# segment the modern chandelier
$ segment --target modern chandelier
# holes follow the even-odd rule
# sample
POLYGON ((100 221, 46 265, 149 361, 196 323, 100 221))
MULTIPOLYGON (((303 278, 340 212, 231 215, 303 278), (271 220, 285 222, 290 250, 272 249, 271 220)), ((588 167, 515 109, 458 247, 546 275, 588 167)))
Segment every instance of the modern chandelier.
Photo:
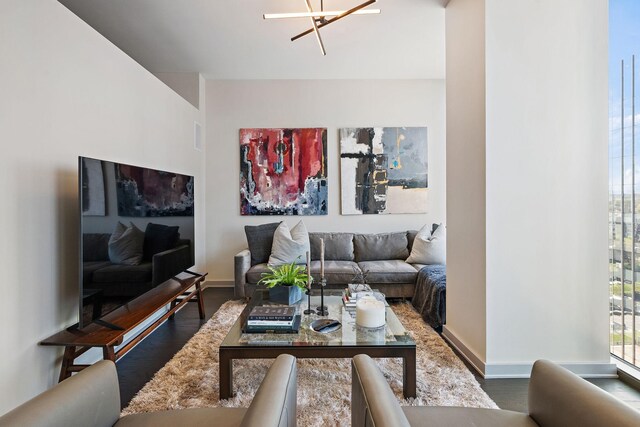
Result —
POLYGON ((352 15, 380 14, 380 9, 364 9, 368 6, 376 2, 378 0, 369 0, 348 10, 338 11, 324 11, 323 0, 320 1, 320 11, 314 11, 311 5, 311 0, 304 0, 308 12, 288 13, 284 13, 264 14, 262 18, 267 19, 304 18, 309 18, 313 27, 291 38, 292 42, 297 40, 311 33, 315 33, 322 55, 326 55, 326 51, 320 34, 319 29, 335 22, 347 16, 352 15))

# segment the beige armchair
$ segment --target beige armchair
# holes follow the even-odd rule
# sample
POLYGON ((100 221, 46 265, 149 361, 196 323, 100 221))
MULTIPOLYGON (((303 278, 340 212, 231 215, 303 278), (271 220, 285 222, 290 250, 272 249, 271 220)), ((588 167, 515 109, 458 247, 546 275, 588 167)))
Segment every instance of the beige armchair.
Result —
POLYGON ((352 361, 352 427, 374 426, 379 427, 399 427, 420 426, 463 427, 467 426, 480 427, 565 427, 569 426, 592 427, 614 426, 619 427, 640 426, 640 413, 602 390, 565 369, 548 361, 541 360, 534 363, 529 386, 529 414, 497 409, 466 408, 456 407, 401 407, 375 363, 368 355, 357 355, 352 361))
POLYGON ((66 380, 15 409, 0 418, 0 426, 61 427, 118 427, 147 426, 151 427, 178 426, 198 426, 287 427, 296 425, 296 382, 297 378, 296 359, 289 355, 280 355, 273 363, 255 395, 249 408, 201 408, 174 410, 130 415, 120 418, 120 403, 119 388, 115 364, 110 361, 101 361, 66 380))

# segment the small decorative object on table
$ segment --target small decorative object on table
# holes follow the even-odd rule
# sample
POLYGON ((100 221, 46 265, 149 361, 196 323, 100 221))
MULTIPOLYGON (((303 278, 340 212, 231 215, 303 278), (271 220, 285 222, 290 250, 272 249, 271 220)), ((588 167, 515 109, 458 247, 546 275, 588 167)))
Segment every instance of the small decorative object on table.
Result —
POLYGON ((370 270, 362 270, 356 267, 352 267, 352 268, 354 272, 354 276, 351 282, 354 286, 359 285, 366 285, 367 278, 369 271, 370 270))
POLYGON ((373 292, 369 293, 358 294, 356 305, 356 325, 361 327, 370 328, 380 328, 385 326, 386 322, 386 314, 385 299, 384 295, 378 292, 373 292))
POLYGON ((343 293, 343 302, 347 310, 355 310, 357 298, 359 294, 366 293, 371 293, 372 291, 369 285, 357 283, 349 283, 343 293))
POLYGON ((329 333, 337 330, 341 328, 341 324, 339 321, 332 319, 317 319, 311 323, 311 327, 314 331, 324 333, 329 333))
POLYGON ((287 304, 294 304, 302 298, 302 290, 306 290, 307 284, 307 274, 301 266, 297 265, 294 262, 276 267, 269 266, 269 272, 262 273, 262 277, 257 284, 264 284, 269 290, 269 296, 270 300, 287 304))

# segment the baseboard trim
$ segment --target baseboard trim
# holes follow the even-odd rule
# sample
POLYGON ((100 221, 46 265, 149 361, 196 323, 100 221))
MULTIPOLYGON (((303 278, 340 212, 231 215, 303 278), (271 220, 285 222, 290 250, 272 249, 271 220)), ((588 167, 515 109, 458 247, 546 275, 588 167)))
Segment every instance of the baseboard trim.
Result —
POLYGON ((205 281, 203 285, 203 289, 208 288, 233 288, 235 285, 234 281, 228 280, 208 280, 210 281, 205 281))
POLYGON ((463 356, 468 363, 482 376, 485 377, 485 363, 472 351, 460 340, 444 325, 443 328, 442 336, 459 354, 463 356))
MULTIPOLYGON (((568 363, 559 363, 559 365, 567 369, 577 375, 584 378, 618 378, 616 364, 608 363, 574 363, 570 362, 568 363)), ((529 363, 510 363, 488 364, 487 363, 484 378, 487 379, 512 378, 529 378, 533 364, 533 362, 529 363)))
MULTIPOLYGON (((533 362, 527 363, 485 363, 444 325, 442 336, 483 378, 488 379, 511 378, 529 378, 533 364, 533 362)), ((618 378, 617 366, 613 363, 574 363, 570 362, 566 363, 559 363, 559 364, 579 376, 585 378, 618 378)))

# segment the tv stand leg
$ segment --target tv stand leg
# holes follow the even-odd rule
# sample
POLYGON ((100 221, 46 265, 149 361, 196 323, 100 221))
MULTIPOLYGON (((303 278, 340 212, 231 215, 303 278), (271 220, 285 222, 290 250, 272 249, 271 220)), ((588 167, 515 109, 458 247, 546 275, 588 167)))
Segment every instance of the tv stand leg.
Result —
POLYGON ((113 346, 104 346, 103 349, 103 356, 104 360, 110 360, 114 362, 116 361, 115 353, 114 348, 113 346))
POLYGON ((69 369, 70 366, 72 366, 75 359, 76 351, 76 346, 65 346, 65 349, 62 361, 60 374, 59 378, 59 382, 61 382, 67 378, 71 376, 71 372, 69 369))
MULTIPOLYGON (((171 303, 170 308, 170 310, 172 310, 176 307, 178 299, 174 299, 171 303)), ((175 316, 175 310, 169 317, 168 319, 170 320, 174 320, 175 316)))
POLYGON ((196 282, 197 296, 199 315, 200 319, 205 319, 205 313, 203 297, 201 284, 201 280, 196 282))

